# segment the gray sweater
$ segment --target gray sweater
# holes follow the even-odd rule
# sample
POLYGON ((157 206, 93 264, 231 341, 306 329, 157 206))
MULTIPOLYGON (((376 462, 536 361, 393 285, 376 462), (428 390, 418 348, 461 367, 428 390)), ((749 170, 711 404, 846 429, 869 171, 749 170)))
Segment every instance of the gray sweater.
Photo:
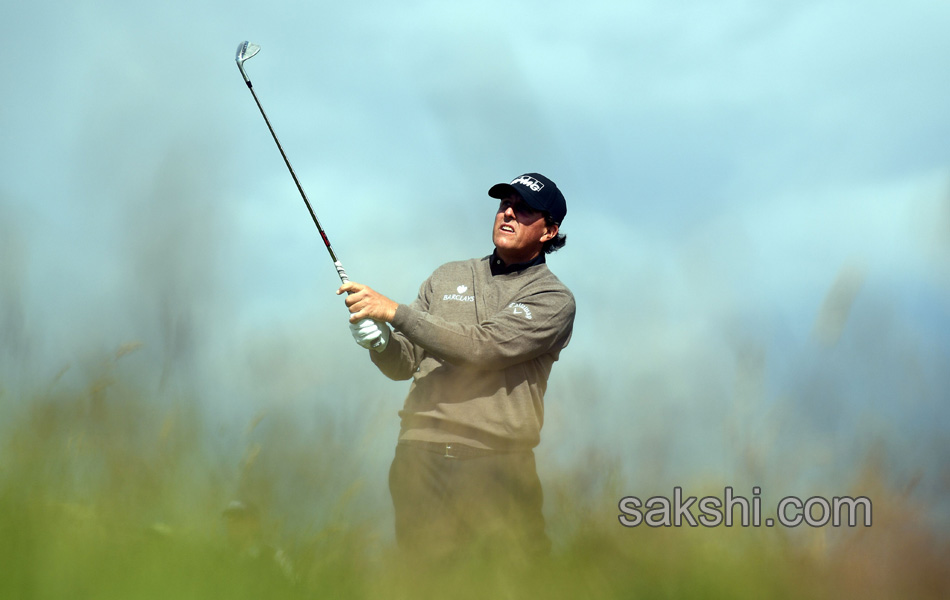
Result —
POLYGON ((438 268, 421 286, 417 299, 410 305, 399 305, 392 323, 395 330, 387 349, 381 353, 370 351, 374 364, 388 377, 395 380, 413 379, 401 416, 400 439, 464 444, 479 448, 510 450, 532 449, 539 443, 543 417, 543 398, 551 368, 570 338, 576 309, 572 293, 543 263, 527 267, 523 271, 492 276, 488 257, 448 263, 438 268))

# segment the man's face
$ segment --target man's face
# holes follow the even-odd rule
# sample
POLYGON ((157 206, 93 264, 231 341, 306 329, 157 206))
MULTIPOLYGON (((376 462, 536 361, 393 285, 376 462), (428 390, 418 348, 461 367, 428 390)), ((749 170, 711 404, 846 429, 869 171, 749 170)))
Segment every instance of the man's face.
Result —
POLYGON ((558 230, 556 225, 546 225, 543 213, 530 207, 515 193, 500 201, 493 228, 493 241, 499 257, 507 264, 511 264, 529 261, 540 253, 544 243, 554 237, 558 230))

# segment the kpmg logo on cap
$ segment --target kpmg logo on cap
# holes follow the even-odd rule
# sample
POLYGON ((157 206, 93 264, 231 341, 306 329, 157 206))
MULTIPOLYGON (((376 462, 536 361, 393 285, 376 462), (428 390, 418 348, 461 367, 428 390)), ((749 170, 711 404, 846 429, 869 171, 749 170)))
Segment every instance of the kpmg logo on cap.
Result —
POLYGON ((539 192, 544 186, 544 184, 534 178, 527 175, 524 175, 518 178, 517 178, 511 182, 511 185, 519 184, 527 187, 535 192, 539 192))

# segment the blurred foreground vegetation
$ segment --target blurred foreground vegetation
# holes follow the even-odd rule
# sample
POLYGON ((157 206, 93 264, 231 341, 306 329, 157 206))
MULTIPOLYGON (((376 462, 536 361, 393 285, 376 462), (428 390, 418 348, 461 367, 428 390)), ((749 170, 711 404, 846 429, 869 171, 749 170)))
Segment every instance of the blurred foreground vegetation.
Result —
POLYGON ((0 598, 568 598, 950 598, 950 551, 946 538, 927 529, 924 507, 914 505, 904 490, 890 489, 881 470, 870 465, 862 476, 860 492, 874 499, 874 526, 856 529, 624 528, 617 523, 617 501, 629 492, 615 474, 611 457, 585 456, 578 467, 545 480, 549 525, 556 550, 548 562, 528 567, 511 561, 474 560, 424 574, 399 562, 382 511, 389 511, 385 480, 358 482, 342 454, 338 424, 330 422, 320 437, 280 428, 270 443, 281 446, 279 463, 268 463, 260 444, 245 443, 236 449, 220 441, 187 393, 147 390, 123 366, 124 355, 135 349, 126 346, 88 369, 78 386, 55 380, 16 398, 3 391, 0 457, 0 598), (254 501, 262 510, 252 531, 235 531, 221 512, 237 495, 254 501))

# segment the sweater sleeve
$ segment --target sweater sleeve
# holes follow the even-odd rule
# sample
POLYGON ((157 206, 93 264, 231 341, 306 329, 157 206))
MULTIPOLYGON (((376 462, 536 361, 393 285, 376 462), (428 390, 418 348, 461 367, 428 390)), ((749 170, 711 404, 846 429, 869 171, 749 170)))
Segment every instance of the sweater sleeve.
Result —
MULTIPOLYGON (((406 380, 412 377, 422 359, 423 349, 415 344, 401 332, 397 330, 392 333, 389 343, 383 352, 368 350, 372 361, 385 376, 393 380, 406 380)), ((428 297, 429 281, 427 280, 420 288, 417 298, 411 305, 413 310, 424 312, 428 309, 428 297)))
POLYGON ((574 297, 565 289, 549 289, 527 291, 523 297, 503 308, 477 325, 452 322, 431 314, 415 305, 399 305, 392 325, 407 339, 421 347, 432 355, 455 365, 483 370, 498 370, 535 358, 552 350, 559 350, 567 345, 571 334, 575 312, 574 297))

